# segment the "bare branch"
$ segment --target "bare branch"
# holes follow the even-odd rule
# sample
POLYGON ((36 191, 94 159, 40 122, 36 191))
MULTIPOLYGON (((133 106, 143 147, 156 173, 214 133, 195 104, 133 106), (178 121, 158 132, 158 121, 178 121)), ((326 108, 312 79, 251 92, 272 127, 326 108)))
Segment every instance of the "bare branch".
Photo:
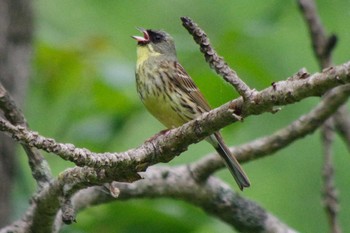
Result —
MULTIPOLYGON (((317 60, 321 69, 323 69, 332 65, 332 61, 331 54, 336 45, 337 41, 337 37, 335 35, 327 36, 318 14, 317 11, 316 6, 313 0, 299 0, 299 4, 301 11, 309 30, 313 49, 317 60)), ((350 122, 343 119, 350 119, 350 117, 347 111, 340 111, 335 114, 334 119, 337 131, 347 145, 348 148, 350 148, 350 138, 346 135, 350 135, 350 122), (338 122, 339 119, 342 122, 338 122)))
MULTIPOLYGON (((350 61, 342 65, 331 67, 321 73, 310 75, 304 72, 285 81, 278 82, 262 91, 252 93, 248 87, 238 79, 233 81, 240 91, 243 97, 231 101, 176 129, 171 130, 166 134, 161 134, 147 141, 138 148, 119 153, 95 153, 83 148, 76 148, 75 145, 59 143, 52 139, 44 137, 35 132, 29 131, 25 126, 17 125, 0 118, 0 131, 6 132, 22 144, 55 153, 65 159, 73 162, 79 166, 65 171, 55 180, 42 188, 33 199, 30 207, 21 222, 28 222, 27 229, 32 232, 48 232, 52 230, 52 226, 56 215, 61 205, 64 219, 74 220, 74 212, 69 198, 80 189, 116 180, 120 182, 130 182, 140 179, 139 172, 156 163, 169 161, 182 152, 192 143, 198 142, 214 132, 238 120, 236 116, 245 117, 271 111, 275 106, 291 104, 311 96, 320 96, 338 85, 343 94, 339 96, 346 99, 349 94, 349 85, 343 85, 350 82, 350 61), (249 97, 249 102, 243 99, 249 97)), ((242 231, 259 232, 263 229, 267 232, 295 232, 260 207, 236 194, 226 185, 212 177, 202 183, 193 178, 193 171, 184 166, 175 168, 160 168, 154 173, 148 170, 145 174, 145 179, 131 184, 123 183, 116 183, 116 189, 120 191, 119 198, 134 198, 138 195, 145 195, 142 191, 149 192, 149 197, 156 197, 156 191, 161 195, 186 200, 201 207, 209 213, 219 217, 242 231), (197 195, 197 199, 193 198, 193 193, 197 195), (216 205, 219 200, 221 205, 216 205), (168 192, 163 188, 169 188, 168 192)), ((227 71, 228 66, 215 52, 206 41, 208 45, 205 50, 209 60, 224 77, 233 77, 238 78, 234 71, 227 71)), ((203 34, 197 32, 198 38, 207 39, 203 34)), ((252 155, 245 160, 257 158, 252 155)), ((195 30, 199 29, 192 25, 195 30)))
POLYGON ((334 123, 335 127, 338 133, 341 137, 347 146, 349 151, 350 151, 350 118, 347 111, 346 105, 345 105, 338 109, 338 111, 333 115, 334 123))
POLYGON ((270 110, 277 105, 284 105, 294 103, 309 96, 316 96, 321 95, 328 90, 343 83, 350 82, 350 62, 334 67, 306 78, 289 80, 276 83, 271 87, 256 93, 252 102, 244 104, 241 98, 232 101, 203 115, 203 116, 184 125, 176 129, 171 130, 166 134, 162 134, 147 141, 139 147, 122 153, 93 153, 86 149, 76 148, 74 145, 58 143, 52 139, 44 137, 35 132, 32 132, 21 126, 14 126, 0 118, 0 130, 10 133, 14 139, 24 144, 51 152, 61 156, 61 158, 74 162, 77 166, 87 166, 100 169, 105 168, 109 170, 118 170, 119 174, 118 181, 133 181, 140 178, 136 173, 144 170, 149 166, 161 162, 167 162, 185 150, 191 144, 199 141, 216 131, 238 120, 232 116, 232 111, 244 117, 254 114, 260 114, 270 110))
MULTIPOLYGON (((322 135, 324 154, 323 176, 324 184, 324 194, 323 192, 325 209, 333 233, 340 233, 341 229, 337 220, 337 214, 339 210, 337 192, 334 185, 334 180, 332 156, 332 152, 331 148, 333 143, 333 121, 329 120, 322 126, 322 135)), ((323 26, 317 12, 315 2, 312 0, 299 0, 299 5, 309 30, 314 52, 320 66, 323 69, 332 65, 332 60, 331 55, 337 41, 337 37, 334 35, 327 37, 323 26)), ((332 118, 335 122, 340 119, 349 118, 349 116, 345 111, 341 111, 337 111, 338 118, 332 118), (344 115, 341 118, 340 115, 344 115)), ((348 131, 347 133, 341 133, 341 135, 350 134, 350 124, 346 121, 342 121, 343 132, 348 131)), ((349 148, 350 141, 346 141, 349 148)), ((323 98, 327 97, 328 93, 326 93, 323 98)), ((341 124, 338 121, 336 125, 341 124)))
POLYGON ((70 199, 73 194, 79 190, 88 187, 96 185, 100 185, 106 182, 112 182, 114 177, 108 177, 108 174, 103 169, 99 170, 86 167, 74 167, 76 168, 71 168, 61 173, 57 179, 52 181, 49 186, 44 187, 32 198, 30 207, 26 212, 22 219, 17 221, 3 229, 0 229, 0 233, 16 232, 19 233, 31 232, 40 233, 52 232, 55 218, 60 208, 65 212, 65 220, 74 221, 74 210, 70 205, 70 199), (66 197, 63 200, 62 197, 66 197))
POLYGON ((317 12, 315 4, 313 0, 299 0, 299 6, 303 16, 305 20, 309 30, 313 48, 316 58, 317 58, 321 68, 325 68, 331 66, 332 62, 331 61, 331 53, 335 46, 337 41, 336 35, 332 35, 329 37, 326 36, 325 31, 322 24, 317 12))
MULTIPOLYGON (((349 73, 350 63, 336 67, 303 79, 293 79, 277 83, 272 87, 257 93, 256 98, 256 104, 244 105, 241 98, 230 102, 204 115, 200 118, 171 131, 166 134, 162 134, 136 149, 121 153, 110 153, 96 154, 84 149, 75 148, 73 145, 56 143, 53 139, 47 139, 20 126, 14 126, 0 118, 0 131, 6 131, 12 134, 13 138, 23 143, 58 154, 63 158, 76 162, 80 166, 86 165, 92 167, 78 167, 68 170, 60 175, 57 181, 52 182, 50 186, 46 187, 33 199, 33 203, 26 219, 32 219, 33 223, 30 228, 38 232, 45 232, 52 222, 56 212, 60 207, 59 198, 63 196, 68 198, 78 190, 82 188, 115 180, 122 181, 132 181, 139 178, 137 172, 144 170, 148 166, 155 163, 167 161, 192 142, 200 140, 213 132, 237 119, 231 116, 231 109, 239 110, 242 116, 261 113, 271 108, 271 105, 288 104, 306 97, 319 94, 334 86, 350 81, 349 73), (173 148, 180 148, 175 151, 173 148), (271 104, 271 100, 276 101, 271 104)), ((339 87, 344 96, 348 96, 348 85, 339 87)))
MULTIPOLYGON (((24 144, 22 144, 22 148, 23 147, 27 155, 32 174, 38 185, 39 189, 46 185, 51 181, 52 177, 51 171, 49 166, 46 160, 40 153, 37 149, 24 144)), ((18 125, 27 128, 28 125, 20 109, 18 108, 13 99, 3 86, 2 86, 0 82, 0 109, 4 112, 4 116, 14 125, 18 125)))
POLYGON ((1 230, 0 233, 11 232, 57 232, 62 226, 63 210, 56 216, 60 206, 59 199, 61 192, 67 188, 71 189, 67 196, 67 199, 76 192, 72 191, 82 190, 75 194, 72 200, 73 206, 69 207, 70 216, 73 216, 71 211, 78 211, 89 206, 117 200, 124 200, 136 198, 151 198, 168 197, 183 200, 202 208, 208 213, 221 219, 241 231, 246 232, 269 232, 273 233, 278 232, 297 232, 286 225, 274 216, 255 203, 240 196, 236 193, 232 191, 230 187, 218 179, 211 177, 205 182, 198 183, 194 178, 191 171, 187 169, 187 165, 183 165, 178 167, 153 167, 147 170, 143 175, 143 179, 133 183, 128 183, 112 182, 114 188, 119 190, 120 193, 117 199, 113 197, 99 187, 91 187, 94 185, 113 180, 112 176, 108 178, 100 172, 96 173, 91 168, 81 168, 77 167, 66 171, 55 181, 51 185, 44 188, 32 202, 31 208, 27 212, 24 218, 1 230), (55 225, 52 223, 56 215, 55 225), (21 226, 18 230, 17 226, 21 226), (91 186, 86 189, 83 188, 91 186))
POLYGON ((211 68, 212 68, 220 75, 224 78, 224 80, 231 84, 243 98, 245 100, 250 99, 248 98, 252 95, 252 91, 247 84, 244 83, 238 76, 236 72, 229 67, 223 58, 219 56, 215 50, 211 45, 209 40, 205 32, 194 22, 188 17, 181 17, 183 25, 193 37, 196 43, 200 46, 200 50, 204 55, 206 60, 209 64, 211 68))
MULTIPOLYGON (((289 104, 310 96, 321 95, 329 89, 344 83, 350 82, 350 62, 342 65, 328 69, 323 72, 301 78, 296 78, 276 83, 271 87, 257 93, 254 97, 255 102, 244 104, 241 98, 232 101, 176 129, 171 130, 166 134, 162 134, 147 142, 138 148, 120 153, 107 153, 97 154, 84 149, 77 148, 70 144, 57 143, 52 139, 45 138, 34 132, 28 131, 25 127, 12 125, 4 119, 0 119, 0 130, 10 133, 14 139, 24 144, 58 154, 63 158, 74 162, 80 166, 90 166, 70 169, 60 175, 58 180, 51 182, 50 186, 44 187, 42 191, 33 199, 31 207, 24 218, 25 222, 31 222, 30 228, 35 232, 47 232, 51 228, 55 215, 60 207, 60 197, 68 198, 78 190, 87 187, 115 180, 120 181, 133 181, 140 178, 137 172, 145 170, 149 166, 156 163, 168 161, 185 149, 189 144, 202 139, 221 128, 237 120, 238 119, 232 116, 232 111, 239 112, 241 116, 246 117, 252 114, 259 114, 269 110, 275 105, 289 104)), ((348 84, 341 87, 345 96, 349 94, 347 90, 348 84)))
MULTIPOLYGON (((325 98, 323 98, 319 104, 307 114, 302 116, 286 127, 277 131, 271 135, 263 137, 242 145, 232 148, 231 149, 233 154, 236 155, 237 159, 242 163, 257 159, 269 155, 271 155, 279 150, 284 148, 295 141, 304 137, 309 134, 313 133, 317 129, 330 117, 332 116, 335 111, 347 101, 350 94, 350 84, 332 89, 325 98)), ((190 167, 194 175, 198 180, 202 180, 202 177, 206 177, 224 166, 220 158, 214 154, 213 155, 207 156, 192 164, 190 167)))
MULTIPOLYGON (((185 165, 177 167, 153 167, 147 170, 143 175, 144 179, 131 183, 123 183, 115 182, 111 185, 120 190, 119 198, 115 199, 100 187, 93 187, 86 190, 82 190, 73 197, 73 203, 78 211, 89 206, 114 201, 118 201, 139 198, 156 198, 165 197, 182 200, 195 205, 201 208, 209 214, 219 218, 232 226, 241 232, 292 233, 296 231, 283 223, 277 218, 255 203, 239 195, 235 192, 227 185, 217 178, 211 177, 204 183, 199 183, 192 177, 192 173, 191 173, 185 165)), ((62 224, 58 220, 57 225, 62 224)))
POLYGON ((322 135, 324 151, 323 177, 324 184, 323 197, 324 206, 331 228, 331 233, 340 233, 342 232, 340 228, 339 224, 337 220, 337 215, 339 210, 338 197, 336 189, 334 185, 334 171, 332 159, 332 152, 330 144, 334 143, 333 142, 334 135, 332 127, 334 127, 330 121, 327 121, 322 129, 322 135), (328 126, 332 129, 327 129, 328 126))

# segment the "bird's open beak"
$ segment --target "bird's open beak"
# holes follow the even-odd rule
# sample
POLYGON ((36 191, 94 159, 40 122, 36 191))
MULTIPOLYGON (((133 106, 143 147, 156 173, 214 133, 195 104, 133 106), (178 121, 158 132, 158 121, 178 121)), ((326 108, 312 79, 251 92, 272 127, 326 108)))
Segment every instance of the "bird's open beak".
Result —
POLYGON ((137 41, 137 42, 142 43, 148 43, 150 40, 148 32, 143 28, 137 27, 137 31, 138 30, 143 33, 143 37, 139 36, 133 36, 131 37, 137 41))

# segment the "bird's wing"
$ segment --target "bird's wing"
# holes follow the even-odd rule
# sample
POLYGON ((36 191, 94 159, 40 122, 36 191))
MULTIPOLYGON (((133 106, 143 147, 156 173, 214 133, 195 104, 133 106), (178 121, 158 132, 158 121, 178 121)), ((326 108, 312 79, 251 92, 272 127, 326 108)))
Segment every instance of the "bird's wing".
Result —
POLYGON ((202 108, 206 111, 210 111, 211 109, 209 105, 202 94, 199 89, 193 81, 191 77, 190 77, 182 66, 178 62, 174 62, 175 73, 177 74, 175 78, 175 82, 177 83, 179 88, 180 88, 187 93, 198 106, 202 108))

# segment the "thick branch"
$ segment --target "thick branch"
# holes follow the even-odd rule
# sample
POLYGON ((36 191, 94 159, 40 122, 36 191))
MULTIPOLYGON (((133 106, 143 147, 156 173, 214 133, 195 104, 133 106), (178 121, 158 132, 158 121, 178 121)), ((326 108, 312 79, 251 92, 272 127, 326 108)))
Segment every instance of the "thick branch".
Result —
POLYGON ((244 104, 241 98, 232 101, 203 115, 203 116, 176 129, 171 130, 166 134, 159 135, 146 142, 138 148, 120 153, 93 153, 86 149, 76 148, 74 145, 58 143, 51 139, 43 137, 37 133, 29 131, 25 128, 20 126, 14 126, 3 120, 0 121, 0 130, 10 133, 14 139, 24 144, 55 153, 64 159, 69 160, 80 166, 87 166, 97 168, 105 168, 119 171, 119 181, 127 180, 132 181, 138 178, 137 172, 145 170, 148 166, 161 162, 166 162, 187 149, 190 144, 198 142, 214 132, 232 123, 237 120, 232 116, 232 112, 241 116, 246 117, 253 114, 260 114, 270 110, 277 105, 284 105, 294 103, 310 96, 318 96, 323 94, 328 90, 341 84, 350 82, 350 62, 342 65, 330 68, 321 73, 317 73, 311 76, 298 79, 293 79, 276 83, 273 86, 255 94, 252 102, 244 104))
POLYGON ((86 167, 74 167, 66 170, 60 174, 58 178, 54 180, 48 185, 44 187, 32 198, 30 207, 22 218, 6 228, 0 230, 0 233, 16 232, 18 233, 23 232, 30 232, 41 233, 52 232, 54 220, 58 212, 62 205, 62 198, 69 200, 74 193, 81 189, 96 185, 101 185, 104 183, 113 181, 113 175, 118 178, 118 174, 109 174, 112 176, 108 176, 107 172, 103 169, 99 170, 86 167), (17 228, 19 224, 21 227, 17 228))
MULTIPOLYGON (((263 137, 237 147, 232 148, 232 152, 236 157, 242 163, 264 157, 264 156, 271 155, 277 151, 284 148, 298 139, 300 139, 312 133, 322 125, 327 119, 333 115, 335 111, 347 101, 350 94, 350 84, 332 89, 321 101, 318 105, 307 114, 302 116, 298 119, 286 127, 277 131, 271 135, 263 137)), ((218 156, 214 155, 207 156, 196 162, 191 165, 191 169, 196 176, 201 180, 214 172, 224 166, 221 160, 218 156)))
POLYGON ((149 166, 156 163, 168 161, 185 150, 192 143, 197 142, 221 128, 237 120, 232 116, 232 112, 244 117, 254 114, 260 114, 271 110, 274 106, 294 103, 310 96, 319 96, 334 87, 350 82, 350 62, 310 76, 305 73, 297 77, 276 83, 272 86, 260 92, 256 92, 251 101, 244 103, 241 98, 232 101, 176 129, 171 130, 166 134, 162 134, 148 141, 138 148, 121 153, 93 153, 86 149, 77 148, 70 144, 57 143, 52 139, 45 138, 34 132, 28 131, 25 127, 13 125, 4 119, 0 119, 0 130, 8 132, 16 140, 23 144, 56 153, 65 159, 76 163, 79 167, 66 171, 55 181, 41 191, 31 206, 32 211, 27 215, 34 220, 31 228, 38 232, 45 232, 51 225, 54 215, 59 207, 59 197, 65 196, 69 198, 74 192, 82 188, 103 182, 109 182, 113 180, 124 181, 133 181, 139 179, 137 172, 145 170, 149 166), (49 226, 44 227, 45 223, 49 226))
MULTIPOLYGON (((323 74, 316 74, 306 79, 293 79, 278 83, 272 87, 256 94, 255 98, 260 100, 257 105, 244 106, 241 99, 235 100, 226 104, 220 108, 216 109, 200 118, 181 127, 170 131, 166 134, 162 134, 152 140, 147 142, 139 148, 122 153, 113 153, 95 154, 85 149, 79 149, 71 145, 55 143, 52 139, 48 139, 19 126, 14 126, 4 120, 0 121, 0 130, 5 130, 13 135, 16 140, 39 148, 43 148, 49 151, 56 151, 63 154, 66 159, 74 158, 81 166, 87 159, 91 159, 87 165, 96 168, 78 168, 70 169, 60 175, 59 179, 39 193, 34 205, 31 215, 34 220, 33 229, 37 230, 42 228, 44 222, 49 223, 48 216, 53 222, 52 214, 59 209, 59 204, 58 197, 63 196, 68 197, 79 189, 104 182, 111 182, 112 180, 125 181, 123 180, 131 181, 138 178, 137 171, 142 171, 150 164, 158 162, 166 161, 174 156, 178 151, 171 148, 183 148, 183 144, 198 140, 215 131, 220 127, 231 122, 232 118, 231 113, 232 109, 238 110, 244 116, 251 114, 255 114, 270 109, 271 105, 268 101, 272 99, 278 103, 285 102, 285 104, 295 101, 305 95, 311 95, 319 92, 319 89, 326 91, 325 85, 337 85, 340 79, 347 83, 348 69, 343 69, 350 65, 346 64, 327 71, 323 74), (295 97, 286 99, 285 97, 271 98, 271 94, 282 95, 284 89, 284 85, 288 85, 289 95, 295 97), (307 87, 310 91, 300 90, 307 87), (337 84, 333 84, 329 80, 333 80, 337 84), (44 219, 40 216, 46 216, 44 219)), ((349 85, 339 87, 344 98, 348 97, 349 92, 349 85)), ((325 108, 330 112, 333 108, 325 108)), ((335 97, 341 97, 342 95, 335 95, 335 97)))
POLYGON ((231 190, 231 188, 217 178, 211 177, 204 183, 198 183, 192 176, 192 174, 185 165, 177 167, 153 167, 143 174, 144 179, 130 184, 115 182, 111 184, 115 189, 119 189, 120 193, 117 199, 114 198, 99 187, 93 187, 79 192, 74 196, 73 201, 75 208, 79 210, 91 205, 95 205, 117 200, 127 200, 137 198, 154 198, 167 197, 182 200, 195 205, 201 208, 209 214, 219 218, 232 226, 241 232, 291 233, 296 231, 286 225, 274 216, 255 203, 239 195, 231 190))

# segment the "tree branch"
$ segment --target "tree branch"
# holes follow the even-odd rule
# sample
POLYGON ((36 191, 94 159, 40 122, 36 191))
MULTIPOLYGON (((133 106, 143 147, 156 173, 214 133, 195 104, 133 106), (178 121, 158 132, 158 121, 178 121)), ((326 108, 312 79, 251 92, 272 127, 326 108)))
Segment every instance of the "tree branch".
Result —
POLYGON ((334 113, 333 118, 334 122, 334 126, 337 131, 338 134, 340 135, 348 149, 350 152, 350 118, 347 110, 347 106, 345 105, 341 107, 340 107, 336 113, 334 113))
MULTIPOLYGON (((330 226, 333 233, 340 233, 341 231, 337 218, 337 214, 339 210, 337 192, 334 185, 334 171, 332 159, 333 154, 331 149, 333 144, 334 130, 333 122, 335 122, 340 119, 349 118, 348 112, 338 110, 336 114, 338 117, 327 121, 321 129, 322 135, 324 154, 323 176, 324 186, 323 195, 326 214, 327 214, 330 226), (345 115, 340 118, 340 115, 345 115)), ((332 65, 332 57, 331 59, 332 52, 335 47, 338 38, 334 35, 327 37, 323 26, 317 12, 315 2, 312 0, 299 0, 300 9, 308 27, 313 47, 314 53, 322 70, 332 65)), ((350 134, 350 122, 344 121, 335 123, 336 125, 343 124, 340 135, 345 136, 346 134, 350 134), (345 131, 349 131, 346 133, 341 133, 345 131)), ((349 148, 350 141, 345 141, 349 148)), ((325 98, 328 94, 327 92, 323 98, 325 98)))
MULTIPOLYGON (((141 179, 139 173, 154 164, 171 160, 185 150, 190 144, 198 142, 214 132, 238 120, 235 115, 243 117, 270 112, 275 106, 291 104, 311 96, 320 96, 335 87, 341 89, 346 98, 349 94, 349 85, 343 85, 350 82, 350 61, 342 65, 331 67, 320 73, 310 75, 303 71, 285 81, 276 82, 270 87, 249 96, 249 102, 239 98, 231 101, 176 129, 171 130, 167 133, 158 135, 147 141, 138 148, 119 153, 95 153, 83 148, 77 148, 71 144, 58 143, 52 139, 44 137, 35 132, 29 131, 26 127, 14 124, 0 117, 0 130, 5 132, 24 145, 55 153, 65 159, 73 162, 79 166, 65 171, 55 180, 41 189, 33 199, 31 205, 23 219, 15 224, 27 223, 27 229, 32 232, 47 232, 51 230, 54 219, 61 206, 70 208, 70 197, 80 189, 116 180, 120 182, 129 182, 141 179)), ((164 195, 190 201, 214 215, 235 226, 237 229, 258 232, 265 228, 267 232, 275 232, 273 222, 283 225, 275 217, 267 218, 268 213, 253 203, 239 196, 218 180, 211 177, 204 182, 198 182, 193 177, 193 171, 184 166, 175 168, 160 168, 159 173, 146 172, 144 177, 149 178, 150 182, 164 182, 163 187, 173 183, 167 194, 161 193, 164 195), (198 199, 193 199, 194 190, 198 190, 198 199), (220 201, 221 206, 215 202, 220 201), (206 198, 205 193, 210 194, 206 198)), ((117 183, 115 189, 119 190, 121 200, 126 192, 138 195, 137 188, 149 191, 152 198, 152 190, 162 192, 162 186, 152 185, 143 180, 130 184, 117 183)), ((294 230, 281 226, 286 232, 294 232, 294 230)), ((70 213, 62 216, 73 216, 70 213)), ((243 95, 246 99, 249 95, 243 95)), ((247 159, 255 159, 251 157, 247 159)))
MULTIPOLYGON (((33 148, 26 144, 22 144, 22 146, 25 151, 28 158, 29 164, 34 178, 37 183, 39 189, 48 184, 52 180, 52 176, 50 168, 46 160, 40 153, 36 148, 33 148)), ((16 105, 14 100, 2 85, 0 82, 0 108, 3 112, 6 119, 14 125, 17 125, 27 129, 28 125, 26 121, 24 116, 21 111, 16 105)))
MULTIPOLYGON (((304 137, 309 134, 313 133, 317 129, 330 117, 334 114, 335 111, 347 101, 350 94, 350 84, 332 89, 321 101, 318 105, 307 114, 302 116, 286 127, 277 131, 271 135, 260 138, 239 146, 231 148, 232 152, 237 158, 242 163, 264 157, 268 155, 271 155, 279 150, 284 148, 295 141, 304 137)), ((211 174, 224 166, 221 159, 214 154, 212 154, 201 159, 191 165, 191 169, 194 175, 199 180, 207 177, 211 174)))
MULTIPOLYGON (((113 182, 112 186, 120 191, 120 195, 116 199, 107 193, 100 187, 92 187, 86 190, 79 191, 72 199, 76 209, 80 210, 86 208, 87 206, 100 204, 118 200, 126 200, 138 198, 156 198, 165 197, 182 200, 197 206, 201 208, 209 214, 219 218, 232 226, 241 232, 262 232, 271 233, 286 232, 291 233, 296 231, 284 224, 274 216, 255 203, 243 197, 232 191, 230 187, 217 178, 211 177, 204 183, 199 183, 193 178, 190 170, 188 170, 186 165, 175 167, 169 167, 165 166, 159 167, 153 167, 147 170, 143 175, 144 179, 131 183, 127 183, 113 182)), ((60 222, 58 217, 57 225, 59 229, 60 222)))
POLYGON ((224 78, 224 80, 231 84, 243 98, 244 100, 248 100, 251 95, 252 95, 252 91, 247 84, 245 84, 243 80, 240 79, 235 71, 229 67, 223 58, 219 56, 215 50, 211 45, 209 40, 206 34, 193 20, 188 17, 181 17, 183 25, 193 37, 196 43, 200 46, 200 50, 204 55, 206 60, 209 64, 211 68, 212 68, 220 75, 224 78))
MULTIPOLYGON (((140 178, 137 172, 145 170, 149 166, 156 163, 168 161, 183 150, 191 143, 196 142, 222 127, 237 120, 231 115, 232 111, 239 112, 242 116, 246 117, 252 114, 258 114, 269 110, 273 105, 289 104, 310 96, 323 94, 327 89, 350 81, 350 62, 310 76, 302 75, 302 79, 295 78, 277 83, 271 87, 259 92, 255 96, 256 102, 243 104, 241 98, 232 101, 176 129, 171 130, 166 134, 161 134, 137 148, 121 153, 93 153, 85 149, 76 148, 72 145, 57 143, 52 139, 46 138, 21 126, 14 126, 4 119, 0 119, 0 130, 10 133, 14 139, 24 144, 56 153, 65 159, 71 160, 80 166, 89 166, 69 169, 61 174, 58 178, 40 192, 33 200, 32 205, 24 219, 28 222, 32 219, 31 229, 35 232, 46 232, 53 222, 54 216, 60 206, 60 197, 70 198, 77 190, 87 187, 113 181, 133 181, 140 178)), ((343 95, 348 97, 348 85, 340 85, 343 95)))
POLYGON ((333 126, 331 122, 327 121, 324 125, 322 129, 323 148, 324 152, 324 162, 322 170, 323 172, 323 179, 324 183, 323 194, 323 202, 326 214, 327 214, 328 220, 330 224, 331 230, 332 233, 341 233, 341 229, 338 222, 337 217, 339 209, 338 198, 337 191, 334 184, 334 170, 332 158, 332 154, 331 145, 333 142, 334 135, 333 130, 333 126))
POLYGON ((160 162, 167 162, 185 150, 190 144, 198 142, 214 132, 238 120, 232 116, 232 112, 244 117, 251 115, 261 114, 269 111, 275 106, 285 105, 294 103, 310 96, 317 96, 321 95, 331 88, 350 82, 350 62, 338 66, 329 68, 321 73, 317 73, 306 78, 281 81, 266 89, 256 93, 252 102, 244 103, 241 98, 236 99, 225 104, 205 114, 201 117, 175 129, 169 130, 167 134, 162 134, 147 141, 139 147, 122 153, 94 153, 84 148, 77 148, 71 144, 66 144, 58 143, 52 139, 44 137, 35 132, 32 132, 21 126, 14 126, 3 119, 0 120, 0 130, 9 133, 17 141, 23 144, 57 154, 62 158, 73 162, 79 166, 87 166, 100 169, 105 168, 110 171, 114 170, 118 170, 119 176, 117 180, 122 181, 133 181, 139 179, 137 172, 144 171, 147 167, 160 162))
MULTIPOLYGON (((318 15, 315 3, 311 0, 299 0, 299 5, 309 31, 311 39, 313 50, 316 58, 318 62, 321 69, 324 69, 332 65, 332 60, 331 56, 332 52, 335 47, 337 42, 337 38, 334 34, 328 37, 325 32, 324 28, 318 15)), ((334 116, 335 126, 337 130, 339 135, 342 137, 348 148, 350 148, 350 121, 344 120, 345 119, 350 119, 348 112, 343 110, 344 111, 337 111, 334 116)))
POLYGON ((308 27, 311 39, 313 50, 321 68, 325 68, 331 66, 332 62, 331 61, 331 54, 337 42, 337 37, 333 33, 331 36, 327 37, 324 29, 316 9, 316 6, 313 0, 299 0, 298 3, 303 16, 308 27))

